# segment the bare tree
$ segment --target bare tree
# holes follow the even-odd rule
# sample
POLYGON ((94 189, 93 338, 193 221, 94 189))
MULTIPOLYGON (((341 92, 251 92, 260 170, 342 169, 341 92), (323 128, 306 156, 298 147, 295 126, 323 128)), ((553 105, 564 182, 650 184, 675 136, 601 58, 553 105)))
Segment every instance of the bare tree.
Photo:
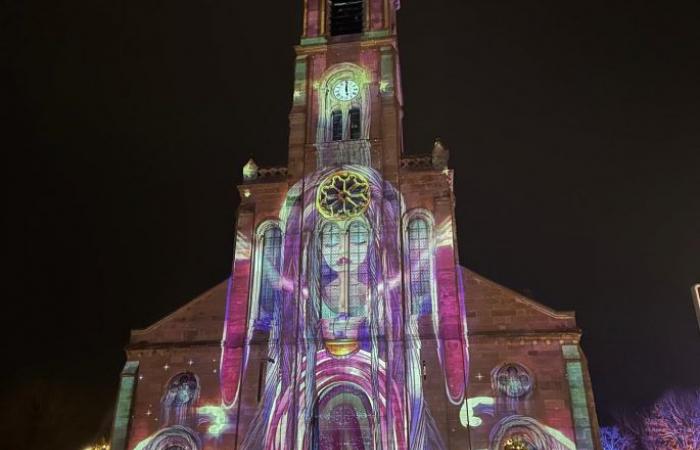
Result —
POLYGON ((622 431, 616 426, 612 427, 604 427, 600 429, 601 443, 604 450, 633 450, 635 445, 635 439, 622 431))
POLYGON ((700 449, 700 390, 693 392, 682 392, 678 391, 668 393, 659 400, 643 418, 640 439, 647 450, 695 450, 700 449))

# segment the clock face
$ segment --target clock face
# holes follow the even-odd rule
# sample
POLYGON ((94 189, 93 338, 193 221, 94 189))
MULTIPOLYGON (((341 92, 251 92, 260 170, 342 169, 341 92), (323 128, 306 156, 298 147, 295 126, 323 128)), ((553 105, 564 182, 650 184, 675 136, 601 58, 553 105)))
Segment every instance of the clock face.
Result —
POLYGON ((351 80, 342 80, 337 82, 333 88, 333 93, 335 97, 339 100, 344 101, 349 101, 353 99, 358 95, 360 90, 358 85, 355 81, 351 80))

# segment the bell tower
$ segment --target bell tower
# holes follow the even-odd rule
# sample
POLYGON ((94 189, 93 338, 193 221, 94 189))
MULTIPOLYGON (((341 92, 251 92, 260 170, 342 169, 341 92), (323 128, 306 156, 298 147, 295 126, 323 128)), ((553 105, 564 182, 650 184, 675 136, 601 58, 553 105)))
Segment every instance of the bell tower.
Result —
POLYGON ((378 170, 387 181, 396 182, 402 150, 402 102, 396 29, 396 13, 399 7, 398 0, 305 0, 303 35, 296 49, 295 80, 292 111, 290 115, 289 168, 290 185, 314 171, 335 164, 362 164, 378 170))

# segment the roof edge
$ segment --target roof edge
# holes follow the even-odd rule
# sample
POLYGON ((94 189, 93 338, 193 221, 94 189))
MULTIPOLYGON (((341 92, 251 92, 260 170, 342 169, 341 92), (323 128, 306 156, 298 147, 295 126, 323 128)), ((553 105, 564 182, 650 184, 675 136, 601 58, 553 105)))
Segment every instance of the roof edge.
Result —
POLYGON ((512 294, 514 299, 519 302, 529 306, 538 311, 555 319, 564 320, 576 320, 576 315, 575 311, 558 311, 543 304, 537 301, 527 297, 512 289, 502 285, 479 274, 461 265, 460 266, 463 271, 477 279, 477 280, 492 284, 512 294))
POLYGON ((156 330, 163 325, 163 324, 186 308, 191 306, 209 297, 213 291, 214 291, 229 283, 229 278, 221 282, 209 289, 205 291, 164 317, 147 327, 142 329, 132 329, 130 333, 131 338, 148 334, 156 330))

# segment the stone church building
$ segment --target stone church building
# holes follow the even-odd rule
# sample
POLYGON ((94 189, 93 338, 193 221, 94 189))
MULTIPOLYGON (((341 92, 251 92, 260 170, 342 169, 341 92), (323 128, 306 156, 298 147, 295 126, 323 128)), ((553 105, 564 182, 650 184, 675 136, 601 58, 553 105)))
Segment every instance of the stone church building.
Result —
POLYGON ((453 171, 449 166, 449 151, 437 140, 430 154, 405 155, 402 133, 403 100, 397 42, 398 0, 304 0, 303 34, 296 51, 287 167, 260 168, 251 160, 243 170, 231 277, 148 328, 132 332, 121 381, 112 436, 112 450, 359 449, 587 450, 600 448, 593 393, 574 313, 554 311, 460 266, 457 252, 453 171))

